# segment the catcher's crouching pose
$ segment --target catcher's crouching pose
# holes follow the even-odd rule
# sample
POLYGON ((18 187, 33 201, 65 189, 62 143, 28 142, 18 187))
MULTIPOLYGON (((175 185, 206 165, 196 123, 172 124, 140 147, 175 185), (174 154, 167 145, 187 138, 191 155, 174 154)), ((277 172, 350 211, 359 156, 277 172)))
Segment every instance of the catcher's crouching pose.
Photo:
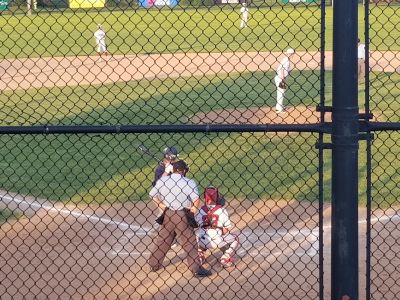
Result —
POLYGON ((211 186, 206 188, 204 193, 205 205, 202 206, 196 215, 196 221, 199 226, 197 233, 199 248, 199 258, 203 264, 205 260, 204 251, 207 249, 220 249, 223 253, 220 261, 223 267, 229 267, 233 265, 233 262, 235 251, 239 246, 239 237, 228 232, 232 227, 227 210, 223 207, 225 200, 220 195, 217 188, 211 186))

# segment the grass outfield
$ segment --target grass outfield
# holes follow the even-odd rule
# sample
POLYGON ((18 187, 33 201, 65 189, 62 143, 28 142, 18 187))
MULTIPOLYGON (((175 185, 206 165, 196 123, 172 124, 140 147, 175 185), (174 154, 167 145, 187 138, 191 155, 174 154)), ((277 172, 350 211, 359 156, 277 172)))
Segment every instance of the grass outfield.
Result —
POLYGON ((11 219, 18 218, 19 216, 19 214, 15 214, 17 213, 11 211, 7 209, 0 209, 0 225, 11 219))
MULTIPOLYGON (((293 143, 293 137, 283 142, 279 136, 271 143, 268 138, 256 138, 249 134, 243 134, 250 139, 240 138, 239 134, 227 134, 211 135, 197 134, 143 135, 103 135, 95 137, 91 135, 3 136, 2 140, 5 146, 1 151, 3 163, 8 162, 4 167, 1 185, 4 189, 51 199, 82 201, 89 203, 122 201, 146 199, 156 163, 147 157, 141 158, 135 147, 143 143, 156 154, 168 144, 175 144, 187 154, 194 176, 202 186, 209 184, 211 179, 215 185, 220 182, 231 195, 248 198, 267 197, 266 193, 273 193, 278 196, 276 190, 282 183, 282 176, 269 179, 264 186, 258 186, 258 179, 264 176, 263 170, 281 168, 273 162, 279 155, 280 147, 284 147, 287 158, 294 161, 279 172, 286 172, 289 166, 295 173, 300 172, 297 160, 292 153, 308 153, 315 143, 308 144, 301 138, 306 149, 296 151, 300 146, 293 144, 289 153, 284 143, 293 143), (242 162, 249 159, 247 149, 258 149, 253 155, 271 147, 276 150, 271 158, 265 157, 268 151, 250 163, 250 167, 261 166, 258 173, 253 176, 242 162), (220 155, 221 165, 211 163, 220 155), (218 145, 218 150, 209 152, 218 145), (211 171, 206 165, 214 167, 211 171), (270 181, 277 187, 272 188, 270 181)), ((20 112, 4 108, 8 115, 2 115, 4 119, 13 119, 17 123, 37 123, 39 119, 42 124, 88 124, 92 123, 117 124, 138 124, 187 122, 195 113, 227 108, 273 106, 275 90, 272 80, 274 73, 257 72, 242 74, 222 74, 200 78, 184 78, 108 84, 100 86, 81 86, 46 89, 32 89, 20 95, 12 92, 2 94, 0 100, 4 106, 19 99, 20 112), (90 101, 97 104, 100 99, 103 109, 92 110, 90 101)), ((305 104, 317 103, 318 97, 314 84, 317 80, 317 75, 310 71, 293 73, 298 82, 292 85, 293 90, 287 94, 294 98, 293 105, 299 104, 306 93, 314 94, 305 104)), ((300 193, 298 186, 304 185, 304 179, 297 173, 293 189, 300 193)), ((292 198, 294 193, 286 191, 287 197, 292 198)), ((286 159, 282 158, 281 164, 285 164, 286 159)), ((314 194, 310 199, 316 199, 314 194)))
MULTIPOLYGON (((302 8, 286 7, 261 8, 252 11, 248 29, 239 30, 240 17, 239 6, 220 6, 211 8, 199 8, 195 10, 129 10, 125 11, 60 13, 56 12, 45 12, 31 16, 11 16, 5 15, 0 18, 0 39, 3 43, 0 58, 15 58, 47 56, 68 56, 95 54, 95 42, 93 36, 97 23, 102 23, 107 33, 109 51, 115 54, 195 52, 271 51, 280 51, 288 47, 309 51, 319 49, 320 23, 321 13, 316 5, 302 8)), ((377 6, 371 10, 370 20, 372 24, 370 30, 370 36, 374 43, 370 45, 370 50, 400 50, 399 44, 395 42, 400 38, 400 32, 396 26, 399 22, 398 7, 377 6)), ((332 50, 332 8, 328 7, 326 13, 326 50, 332 50)), ((363 28, 363 7, 359 5, 359 28, 363 28)))
MULTIPOLYGON (((220 133, 216 134, 192 134, 66 135, 3 135, 1 139, 3 146, 0 151, 2 167, 0 176, 2 189, 54 200, 94 203, 106 203, 145 200, 150 187, 156 162, 149 157, 142 156, 135 148, 142 143, 157 155, 167 145, 175 145, 184 152, 183 158, 190 162, 192 174, 202 187, 211 183, 219 186, 228 197, 255 199, 261 198, 317 200, 318 190, 318 154, 314 146, 318 135, 308 133, 288 135, 284 137, 274 134, 251 133, 235 134, 220 133)), ((97 86, 81 86, 46 89, 32 89, 20 95, 13 92, 0 94, 0 101, 4 106, 19 99, 22 111, 4 110, 3 121, 9 116, 16 122, 9 125, 26 124, 69 124, 159 124, 187 123, 194 114, 219 109, 274 106, 275 88, 272 82, 273 73, 256 72, 239 74, 221 74, 199 78, 184 78, 108 84, 97 86), (92 110, 90 104, 101 104, 102 108, 92 110)), ((400 154, 398 148, 389 146, 399 138, 399 133, 379 133, 374 143, 374 181, 379 189, 374 201, 383 205, 394 203, 399 199, 394 184, 400 179, 397 170, 391 166, 398 164, 396 159, 400 154)), ((319 102, 319 72, 293 70, 291 79, 295 78, 287 94, 291 106, 301 105, 314 106, 319 102)), ((371 104, 371 108, 378 112, 385 112, 384 118, 397 115, 387 109, 395 110, 400 106, 395 100, 398 95, 387 91, 388 86, 377 84, 371 87, 372 94, 386 94, 385 98, 371 104)), ((360 180, 361 202, 365 202, 365 152, 360 150, 360 180)), ((330 151, 325 151, 325 177, 326 199, 330 200, 330 151)), ((400 82, 399 74, 371 73, 373 82, 383 82, 390 77, 391 81, 400 82)), ((331 72, 326 72, 326 103, 331 104, 331 72)), ((365 149, 362 141, 360 149, 365 149)))

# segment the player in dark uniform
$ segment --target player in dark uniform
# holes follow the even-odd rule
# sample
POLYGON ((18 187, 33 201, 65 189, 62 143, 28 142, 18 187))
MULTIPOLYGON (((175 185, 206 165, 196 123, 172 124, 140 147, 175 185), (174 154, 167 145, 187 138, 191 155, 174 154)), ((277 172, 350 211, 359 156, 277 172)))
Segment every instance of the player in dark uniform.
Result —
POLYGON ((156 183, 158 179, 159 179, 163 176, 167 176, 172 174, 173 170, 173 168, 172 164, 175 162, 179 155, 177 149, 174 147, 168 147, 163 150, 163 160, 158 166, 155 171, 154 180, 152 184, 154 187, 156 183))

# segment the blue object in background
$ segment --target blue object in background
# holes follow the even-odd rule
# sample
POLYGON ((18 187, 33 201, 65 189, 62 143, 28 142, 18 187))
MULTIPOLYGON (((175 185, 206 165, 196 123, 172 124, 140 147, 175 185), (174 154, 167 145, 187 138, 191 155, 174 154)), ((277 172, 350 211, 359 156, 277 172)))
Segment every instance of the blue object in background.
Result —
POLYGON ((155 6, 160 7, 164 6, 173 7, 177 5, 178 5, 178 0, 139 0, 139 5, 142 7, 150 7, 155 6))

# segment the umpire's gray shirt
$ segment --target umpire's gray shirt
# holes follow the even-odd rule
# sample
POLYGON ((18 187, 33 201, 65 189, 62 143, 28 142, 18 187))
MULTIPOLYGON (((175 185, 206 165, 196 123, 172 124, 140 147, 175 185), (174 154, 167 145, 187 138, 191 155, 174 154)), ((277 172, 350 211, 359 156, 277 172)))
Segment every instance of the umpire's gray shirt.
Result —
POLYGON ((149 194, 151 198, 157 197, 161 201, 171 210, 181 210, 184 208, 190 208, 195 200, 199 198, 199 195, 197 185, 194 180, 189 179, 177 173, 174 173, 170 176, 164 176, 159 179, 156 184, 151 190, 149 194))

